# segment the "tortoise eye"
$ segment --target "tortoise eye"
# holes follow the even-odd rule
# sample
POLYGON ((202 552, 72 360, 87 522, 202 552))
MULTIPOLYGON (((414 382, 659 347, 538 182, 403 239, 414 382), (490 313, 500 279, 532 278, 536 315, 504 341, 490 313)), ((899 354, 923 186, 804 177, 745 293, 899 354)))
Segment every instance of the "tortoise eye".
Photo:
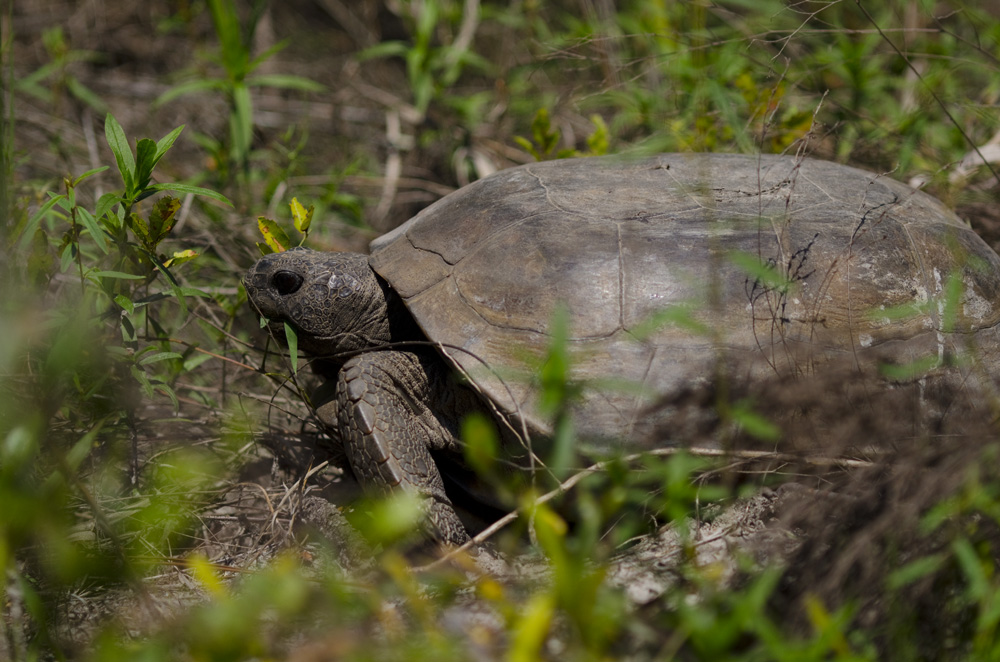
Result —
POLYGON ((303 283, 303 278, 299 274, 289 271, 278 271, 271 277, 271 283, 280 295, 287 295, 292 294, 299 290, 303 283))

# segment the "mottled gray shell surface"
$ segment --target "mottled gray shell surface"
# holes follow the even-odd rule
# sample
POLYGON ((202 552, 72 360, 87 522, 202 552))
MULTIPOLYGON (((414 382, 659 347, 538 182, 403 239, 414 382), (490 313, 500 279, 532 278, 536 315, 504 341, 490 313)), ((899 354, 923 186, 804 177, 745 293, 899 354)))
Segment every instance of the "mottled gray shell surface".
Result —
POLYGON ((668 154, 637 160, 608 157, 543 162, 504 170, 451 194, 371 244, 371 265, 399 293, 423 330, 499 406, 544 430, 547 423, 537 410, 537 385, 532 376, 551 343, 549 328, 560 305, 568 311, 573 379, 585 387, 577 412, 580 429, 595 436, 628 437, 641 423, 651 400, 709 377, 722 358, 735 357, 749 374, 810 372, 819 362, 838 355, 861 356, 876 348, 900 362, 942 356, 973 335, 993 350, 1000 313, 1000 258, 964 223, 936 199, 884 176, 824 161, 774 155, 668 154))

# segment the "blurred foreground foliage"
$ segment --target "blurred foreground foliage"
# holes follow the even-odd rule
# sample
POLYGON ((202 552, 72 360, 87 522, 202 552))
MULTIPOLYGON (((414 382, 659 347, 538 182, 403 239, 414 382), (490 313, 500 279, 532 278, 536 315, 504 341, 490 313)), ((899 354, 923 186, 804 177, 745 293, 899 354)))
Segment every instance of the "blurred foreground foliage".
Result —
MULTIPOLYGON (((193 126, 138 141, 116 121, 124 92, 101 83, 102 68, 122 54, 71 42, 70 22, 38 34, 39 49, 15 49, 23 9, 5 5, 0 344, 0 565, 4 570, 0 656, 15 659, 434 659, 749 659, 753 660, 994 659, 1000 650, 995 532, 1000 524, 1000 491, 994 445, 961 468, 960 487, 920 514, 918 534, 934 543, 923 556, 893 549, 894 571, 884 578, 881 616, 866 628, 856 599, 833 604, 813 594, 781 612, 782 568, 747 568, 738 587, 722 586, 716 569, 694 563, 696 540, 683 540, 673 588, 649 604, 636 607, 606 581, 607 562, 629 539, 741 495, 749 479, 731 477, 718 463, 689 455, 610 462, 557 507, 512 492, 504 496, 525 515, 496 543, 504 551, 544 558, 545 576, 507 583, 472 572, 470 562, 417 573, 401 551, 413 543, 420 509, 405 500, 355 506, 368 566, 348 573, 335 550, 292 528, 268 537, 289 501, 308 492, 303 480, 264 492, 268 515, 260 525, 242 513, 220 510, 257 456, 266 420, 249 402, 302 391, 252 383, 251 332, 237 278, 256 253, 258 206, 278 216, 294 194, 308 202, 321 244, 383 231, 444 190, 520 160, 629 151, 801 151, 920 180, 950 203, 996 202, 996 184, 971 154, 998 141, 1000 30, 996 2, 670 2, 414 0, 327 3, 338 22, 325 30, 353 44, 333 63, 285 71, 301 48, 322 60, 333 41, 317 26, 259 49, 257 40, 289 14, 316 15, 315 4, 209 1, 171 5, 145 22, 145 38, 192 58, 180 77, 161 76, 158 109, 193 126), (257 123, 267 90, 297 101, 320 98, 323 70, 349 81, 331 93, 345 107, 363 97, 372 120, 331 143, 305 120, 277 128, 257 123), (914 645, 923 623, 906 596, 917 586, 934 586, 946 637, 914 645), (64 124, 99 128, 107 108, 100 162, 80 168, 64 124), (257 535, 243 556, 213 540, 212 518, 229 518, 257 535), (224 122, 182 104, 193 96, 206 105, 221 96, 224 122), (39 108, 49 122, 46 143, 33 139, 39 108), (15 61, 25 51, 43 59, 27 67, 15 61)), ((734 426, 753 427, 771 440, 781 435, 747 403, 716 402, 734 426)), ((543 375, 556 418, 573 391, 560 377, 557 342, 543 375)), ((553 463, 564 477, 576 458, 571 421, 563 421, 553 463)), ((488 473, 491 440, 470 423, 470 463, 488 473)))

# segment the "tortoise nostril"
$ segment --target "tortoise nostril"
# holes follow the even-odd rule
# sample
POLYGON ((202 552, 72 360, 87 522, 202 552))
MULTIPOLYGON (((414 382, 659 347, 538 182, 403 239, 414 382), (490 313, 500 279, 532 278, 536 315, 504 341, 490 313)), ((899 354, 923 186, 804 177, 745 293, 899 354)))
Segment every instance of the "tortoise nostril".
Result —
POLYGON ((277 271, 271 278, 271 283, 280 295, 287 295, 292 294, 299 290, 304 281, 301 275, 290 271, 277 271))

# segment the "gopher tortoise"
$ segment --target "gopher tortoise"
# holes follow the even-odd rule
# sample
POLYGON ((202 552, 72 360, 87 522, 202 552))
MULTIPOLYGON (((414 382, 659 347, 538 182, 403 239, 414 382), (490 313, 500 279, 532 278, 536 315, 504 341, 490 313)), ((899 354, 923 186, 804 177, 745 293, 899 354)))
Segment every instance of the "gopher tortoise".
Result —
POLYGON ((806 373, 838 355, 857 362, 874 355, 900 363, 947 364, 971 341, 986 354, 996 354, 1000 301, 1000 258, 964 223, 936 199, 883 176, 820 160, 776 155, 667 154, 641 159, 602 157, 535 163, 502 171, 452 193, 371 244, 371 255, 294 250, 261 258, 243 278, 250 303, 280 340, 286 323, 296 330, 299 350, 323 359, 313 364, 330 379, 331 395, 315 405, 366 490, 408 489, 427 497, 429 519, 440 540, 459 544, 469 539, 446 493, 441 469, 462 466, 460 420, 470 411, 489 411, 512 446, 510 430, 526 430, 543 439, 551 424, 540 410, 537 370, 551 343, 550 325, 560 309, 568 323, 571 380, 581 390, 572 407, 579 435, 611 445, 649 445, 650 402, 712 375, 722 357, 737 357, 744 378, 806 373))

